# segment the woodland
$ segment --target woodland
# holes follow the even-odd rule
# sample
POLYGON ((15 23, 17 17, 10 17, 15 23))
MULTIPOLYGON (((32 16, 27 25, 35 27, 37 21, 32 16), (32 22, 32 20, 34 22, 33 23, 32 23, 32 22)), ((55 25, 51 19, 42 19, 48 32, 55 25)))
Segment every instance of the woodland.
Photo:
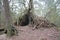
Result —
POLYGON ((0 40, 60 40, 60 0, 0 0, 0 40))

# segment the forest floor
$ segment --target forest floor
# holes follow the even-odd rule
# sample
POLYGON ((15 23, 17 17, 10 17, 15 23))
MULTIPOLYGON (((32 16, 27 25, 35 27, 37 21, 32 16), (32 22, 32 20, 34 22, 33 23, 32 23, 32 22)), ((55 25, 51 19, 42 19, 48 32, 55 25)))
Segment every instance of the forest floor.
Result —
POLYGON ((32 27, 27 26, 21 27, 22 26, 17 26, 17 30, 19 31, 17 36, 14 36, 10 38, 7 37, 6 34, 4 34, 0 35, 0 40, 60 40, 60 30, 57 29, 53 27, 49 28, 43 28, 32 30, 32 27))

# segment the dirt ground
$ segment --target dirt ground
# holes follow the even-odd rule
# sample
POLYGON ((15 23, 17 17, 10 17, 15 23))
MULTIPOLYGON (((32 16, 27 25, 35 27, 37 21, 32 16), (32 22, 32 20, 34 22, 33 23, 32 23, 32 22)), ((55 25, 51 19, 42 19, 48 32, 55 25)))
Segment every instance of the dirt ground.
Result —
POLYGON ((17 36, 14 36, 10 38, 7 37, 6 34, 0 35, 0 40, 60 40, 60 30, 58 30, 52 27, 50 28, 43 28, 32 30, 32 27, 26 26, 22 27, 18 26, 20 27, 17 27, 18 32, 19 31, 17 36))

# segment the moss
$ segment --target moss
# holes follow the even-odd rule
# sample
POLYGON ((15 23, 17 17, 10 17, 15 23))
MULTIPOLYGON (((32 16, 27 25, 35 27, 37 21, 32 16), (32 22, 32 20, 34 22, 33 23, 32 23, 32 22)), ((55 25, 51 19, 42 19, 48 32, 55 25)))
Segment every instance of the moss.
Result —
POLYGON ((14 28, 11 24, 8 29, 7 27, 7 29, 5 33, 8 34, 6 35, 10 37, 11 36, 17 35, 18 33, 18 32, 15 27, 14 28))

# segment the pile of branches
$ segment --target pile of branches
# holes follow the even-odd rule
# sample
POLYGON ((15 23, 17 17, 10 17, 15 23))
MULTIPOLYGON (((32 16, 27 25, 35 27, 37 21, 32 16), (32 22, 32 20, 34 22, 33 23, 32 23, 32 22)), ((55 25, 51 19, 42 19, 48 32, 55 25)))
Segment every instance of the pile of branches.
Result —
POLYGON ((50 22, 50 21, 45 18, 41 17, 37 17, 33 18, 33 20, 31 26, 32 24, 32 28, 33 26, 35 30, 36 27, 37 29, 42 27, 45 28, 56 27, 56 25, 55 24, 50 22))
POLYGON ((45 28, 56 27, 56 25, 55 24, 50 22, 50 21, 43 17, 39 17, 35 15, 30 15, 26 14, 21 17, 23 18, 19 18, 18 25, 23 26, 27 26, 25 25, 31 24, 32 26, 33 27, 35 28, 33 29, 37 28, 37 29, 42 27, 45 28), (32 16, 33 16, 33 17, 32 18, 32 16))

